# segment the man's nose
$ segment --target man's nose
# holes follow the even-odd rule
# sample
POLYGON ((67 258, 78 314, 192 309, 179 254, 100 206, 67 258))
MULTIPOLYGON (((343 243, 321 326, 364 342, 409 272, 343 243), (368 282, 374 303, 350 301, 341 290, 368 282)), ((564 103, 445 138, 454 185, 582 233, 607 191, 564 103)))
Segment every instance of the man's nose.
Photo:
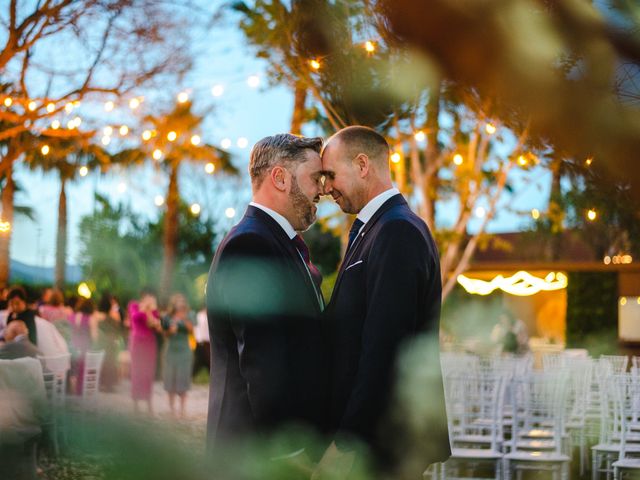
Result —
POLYGON ((329 195, 333 189, 332 187, 331 180, 327 178, 326 177, 324 181, 322 184, 322 188, 321 188, 323 196, 324 195, 329 195))

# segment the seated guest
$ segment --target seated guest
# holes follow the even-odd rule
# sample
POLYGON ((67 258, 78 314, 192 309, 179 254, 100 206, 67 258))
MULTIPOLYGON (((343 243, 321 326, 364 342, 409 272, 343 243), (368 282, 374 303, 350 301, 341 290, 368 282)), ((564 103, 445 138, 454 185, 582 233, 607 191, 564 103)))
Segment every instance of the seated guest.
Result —
POLYGON ((9 324, 5 331, 5 344, 0 347, 0 359, 14 359, 26 357, 36 357, 41 354, 37 347, 28 339, 28 329, 26 325, 23 321, 17 320, 9 324))
POLYGON ((50 293, 48 296, 48 301, 39 307, 39 316, 44 319, 54 323, 54 324, 59 321, 68 322, 69 318, 73 315, 73 310, 70 308, 64 305, 64 297, 62 292, 58 289, 49 289, 50 293))
POLYGON ((27 303, 27 296, 25 290, 21 287, 15 287, 10 290, 7 298, 8 302, 8 314, 6 322, 7 327, 12 321, 19 320, 23 321, 26 325, 29 331, 29 339, 33 344, 37 345, 37 328, 35 319, 36 315, 36 311, 28 308, 27 303))

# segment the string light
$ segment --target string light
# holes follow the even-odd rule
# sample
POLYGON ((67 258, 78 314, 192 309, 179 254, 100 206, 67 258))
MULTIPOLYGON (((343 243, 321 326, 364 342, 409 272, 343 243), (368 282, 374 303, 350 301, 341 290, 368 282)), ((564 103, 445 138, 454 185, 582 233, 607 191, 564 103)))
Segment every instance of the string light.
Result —
POLYGON ((184 92, 180 92, 177 97, 177 101, 182 104, 187 102, 189 100, 189 96, 188 93, 183 91, 184 92))
POLYGON ((71 130, 75 128, 75 122, 72 120, 71 120, 67 122, 67 128, 71 130))
POLYGON ((316 59, 313 59, 309 61, 309 64, 312 69, 316 71, 320 69, 321 67, 321 66, 320 62, 316 59))
POLYGON ((140 104, 140 100, 136 98, 134 98, 129 101, 129 107, 133 110, 137 109, 138 108, 140 104))
POLYGON ((227 218, 231 218, 235 217, 236 213, 235 209, 231 207, 230 207, 225 210, 225 215, 227 218))
POLYGON ((42 145, 41 151, 42 155, 48 155, 50 151, 50 147, 48 145, 44 145, 43 147, 42 145))
POLYGON ((28 104, 28 110, 31 111, 35 111, 37 107, 37 105, 35 101, 30 101, 28 104))
POLYGON ((248 77, 247 82, 248 86, 252 88, 257 88, 260 84, 260 77, 257 75, 252 75, 248 77))
POLYGON ((124 125, 122 125, 119 129, 119 133, 121 136, 125 136, 128 134, 129 130, 128 126, 124 125))
POLYGON ((47 112, 49 113, 53 113, 55 110, 55 104, 53 103, 48 103, 46 107, 47 112))
POLYGON ((78 295, 84 298, 89 299, 91 298, 92 294, 92 293, 87 283, 83 282, 79 284, 77 291, 78 295))
POLYGON ((401 157, 400 153, 396 152, 394 152, 391 156, 391 161, 396 164, 397 164, 401 161, 401 157))
POLYGON ((374 53, 376 49, 376 45, 371 41, 366 41, 364 45, 365 50, 369 53, 374 53))
POLYGON ((191 205, 190 210, 193 215, 199 215, 201 211, 201 206, 197 203, 195 203, 191 205))
POLYGON ((486 211, 484 207, 478 207, 475 209, 475 213, 476 217, 480 218, 484 218, 486 214, 486 211))
POLYGON ((237 147, 243 149, 247 147, 248 145, 248 139, 244 137, 241 137, 237 139, 237 147))
POLYGON ((587 213, 587 219, 590 221, 594 221, 597 217, 597 213, 594 209, 590 209, 587 213))
POLYGON ((221 147, 226 150, 227 149, 228 149, 231 147, 232 143, 231 139, 227 138, 226 138, 221 141, 221 147))
POLYGON ((8 233, 11 229, 11 223, 7 221, 0 221, 0 233, 8 233))
POLYGON ((627 302, 627 298, 625 297, 621 297, 620 300, 620 304, 621 306, 625 306, 627 302))
POLYGON ((462 165, 463 161, 463 158, 461 154, 455 154, 453 158, 453 160, 454 164, 458 166, 462 165))
POLYGON ((85 177, 88 173, 88 167, 84 166, 81 166, 79 170, 79 174, 81 177, 85 177))
POLYGON ((55 120, 51 123, 51 128, 54 130, 56 130, 60 128, 60 121, 56 120, 55 120))
POLYGON ((423 131, 419 131, 414 134, 415 141, 421 142, 425 140, 426 138, 426 136, 424 132, 423 131))
POLYGON ((160 195, 157 195, 154 200, 155 205, 159 207, 163 205, 164 203, 164 197, 160 195))
POLYGON ((608 255, 604 257, 603 261, 605 265, 609 265, 610 264, 612 260, 610 256, 608 256, 608 255))
POLYGON ((6 107, 10 107, 11 106, 13 102, 11 98, 10 97, 6 97, 4 101, 5 108, 6 107))
POLYGON ((558 272, 550 272, 544 279, 534 276, 524 271, 520 271, 512 276, 506 278, 500 274, 490 281, 469 278, 464 275, 459 275, 456 280, 468 293, 482 295, 487 295, 498 289, 510 294, 518 296, 528 296, 533 295, 542 291, 551 291, 560 290, 566 288, 568 284, 568 280, 565 274, 558 272))
POLYGON ((219 97, 223 95, 224 91, 224 86, 219 84, 213 86, 211 92, 214 97, 219 97))
POLYGON ((64 109, 66 113, 71 113, 69 112, 73 111, 74 106, 72 102, 70 102, 66 104, 64 109))
POLYGON ((199 135, 193 135, 190 140, 191 144, 195 146, 199 145, 201 143, 201 139, 199 135))
POLYGON ((167 135, 167 139, 171 142, 175 141, 177 137, 177 133, 174 131, 170 131, 167 135))
POLYGON ((107 136, 103 136, 101 140, 101 143, 105 146, 109 145, 111 141, 111 137, 107 136))
POLYGON ((105 128, 104 126, 103 132, 105 136, 109 136, 113 134, 113 128, 110 126, 106 126, 105 128))
POLYGON ((540 218, 540 214, 539 210, 534 208, 534 209, 531 210, 531 215, 534 220, 538 220, 540 218))
POLYGON ((487 134, 491 135, 495 133, 496 132, 496 128, 493 124, 489 123, 487 123, 485 127, 485 130, 487 134))
POLYGON ((152 136, 152 132, 149 130, 144 130, 142 134, 142 138, 144 141, 148 141, 151 137, 152 136))
POLYGON ((594 158, 590 157, 585 160, 585 165, 588 167, 592 164, 593 160, 593 159, 594 158))
POLYGON ((521 166, 526 166, 527 164, 528 163, 526 158, 522 155, 521 154, 518 158, 518 164, 521 166))
POLYGON ((205 165, 204 169, 207 174, 213 174, 215 170, 215 165, 212 163, 210 162, 205 165))
POLYGON ((77 128, 81 125, 82 121, 82 120, 79 116, 75 116, 73 120, 75 127, 77 128))
POLYGON ((104 110, 108 112, 111 112, 114 108, 114 102, 112 101, 107 101, 104 105, 104 110))
POLYGON ((160 149, 156 149, 152 152, 152 156, 154 160, 160 160, 162 157, 162 152, 160 149))

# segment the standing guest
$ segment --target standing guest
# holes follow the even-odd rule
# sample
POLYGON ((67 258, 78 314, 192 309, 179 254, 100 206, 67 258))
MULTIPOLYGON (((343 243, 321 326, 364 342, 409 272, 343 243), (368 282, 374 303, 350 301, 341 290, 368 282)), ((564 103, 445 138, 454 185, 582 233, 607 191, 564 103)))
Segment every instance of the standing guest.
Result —
POLYGON ((59 321, 68 321, 69 317, 73 315, 73 311, 71 308, 64 305, 64 297, 62 291, 58 289, 49 289, 50 291, 47 302, 39 306, 39 316, 44 319, 49 321, 55 324, 59 321))
POLYGON ((153 414, 152 399, 152 389, 156 371, 157 349, 155 332, 161 329, 155 292, 150 289, 144 289, 137 307, 131 309, 131 333, 129 339, 129 346, 131 358, 131 391, 135 413, 139 411, 138 404, 140 400, 147 402, 148 412, 153 414))
POLYGON ((191 384, 191 372, 193 357, 189 343, 189 334, 194 331, 192 313, 184 294, 175 294, 170 298, 168 314, 163 318, 162 325, 164 334, 168 340, 165 345, 163 375, 164 387, 167 392, 171 412, 175 417, 175 396, 180 397, 180 417, 185 418, 186 396, 191 384))
POLYGON ((194 336, 196 341, 196 345, 194 357, 195 357, 192 374, 195 376, 201 368, 206 368, 208 373, 210 370, 210 341, 206 308, 204 308, 196 314, 196 324, 194 327, 194 336))
POLYGON ((113 296, 109 293, 105 292, 98 303, 96 315, 98 326, 98 342, 99 348, 105 350, 105 355, 100 379, 102 389, 109 392, 113 391, 118 382, 118 358, 120 342, 120 328, 121 320, 119 307, 117 302, 113 296))
POLYGON ((35 358, 41 354, 40 350, 28 339, 28 329, 24 321, 16 320, 7 327, 4 338, 6 343, 0 347, 0 359, 6 360, 27 357, 31 357, 35 358))
POLYGON ((54 289, 50 287, 47 287, 43 289, 39 299, 37 301, 36 305, 38 309, 39 310, 41 306, 45 305, 50 303, 52 294, 53 294, 54 290, 54 289))
POLYGON ((95 310, 95 303, 90 299, 82 298, 77 305, 77 312, 73 314, 70 320, 71 326, 71 340, 73 348, 72 371, 72 375, 75 376, 76 394, 78 395, 82 394, 85 355, 88 350, 96 343, 98 336, 97 319, 94 314, 95 310))
POLYGON ((12 321, 21 320, 25 323, 29 331, 29 339, 33 344, 37 344, 37 328, 35 320, 36 315, 36 311, 28 308, 27 303, 27 295, 25 291, 22 287, 13 287, 10 291, 7 297, 9 310, 6 325, 8 326, 12 321))

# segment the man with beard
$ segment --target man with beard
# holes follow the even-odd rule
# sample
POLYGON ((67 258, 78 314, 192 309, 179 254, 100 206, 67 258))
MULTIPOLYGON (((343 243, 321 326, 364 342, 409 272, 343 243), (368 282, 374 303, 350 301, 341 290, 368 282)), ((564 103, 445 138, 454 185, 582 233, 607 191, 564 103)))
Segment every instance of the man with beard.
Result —
POLYGON ((350 451, 354 444, 365 443, 370 449, 379 468, 390 469, 403 462, 412 442, 403 437, 401 427, 395 420, 403 413, 389 411, 397 381, 397 361, 404 348, 415 344, 419 333, 424 333, 429 342, 422 336, 424 361, 420 366, 422 377, 428 377, 428 384, 422 390, 424 408, 420 413, 422 419, 427 419, 430 439, 419 460, 425 462, 415 474, 419 476, 428 464, 446 460, 450 454, 438 346, 441 285, 439 258, 435 243, 425 223, 411 211, 406 201, 392 183, 389 168, 389 146, 383 137, 368 127, 352 126, 337 132, 327 143, 322 154, 323 169, 326 176, 324 192, 331 195, 345 213, 357 215, 349 234, 349 242, 326 313, 331 347, 330 425, 335 434, 335 441, 327 450, 313 478, 322 477, 322 473, 342 465, 348 470, 350 451), (392 423, 390 413, 397 414, 392 423))
MULTIPOLYGON (((268 433, 292 423, 321 429, 324 423, 323 414, 326 408, 326 361, 320 322, 324 301, 320 290, 321 276, 317 268, 310 262, 308 250, 298 232, 307 230, 316 219, 316 206, 322 190, 320 152, 323 139, 298 137, 290 134, 279 134, 261 139, 251 150, 249 169, 254 197, 243 218, 222 241, 215 255, 209 273, 206 296, 211 345, 211 384, 208 419, 208 442, 210 447, 224 444, 226 440, 243 438, 248 434, 268 433)), ((304 445, 296 445, 295 450, 301 451, 304 445)))

